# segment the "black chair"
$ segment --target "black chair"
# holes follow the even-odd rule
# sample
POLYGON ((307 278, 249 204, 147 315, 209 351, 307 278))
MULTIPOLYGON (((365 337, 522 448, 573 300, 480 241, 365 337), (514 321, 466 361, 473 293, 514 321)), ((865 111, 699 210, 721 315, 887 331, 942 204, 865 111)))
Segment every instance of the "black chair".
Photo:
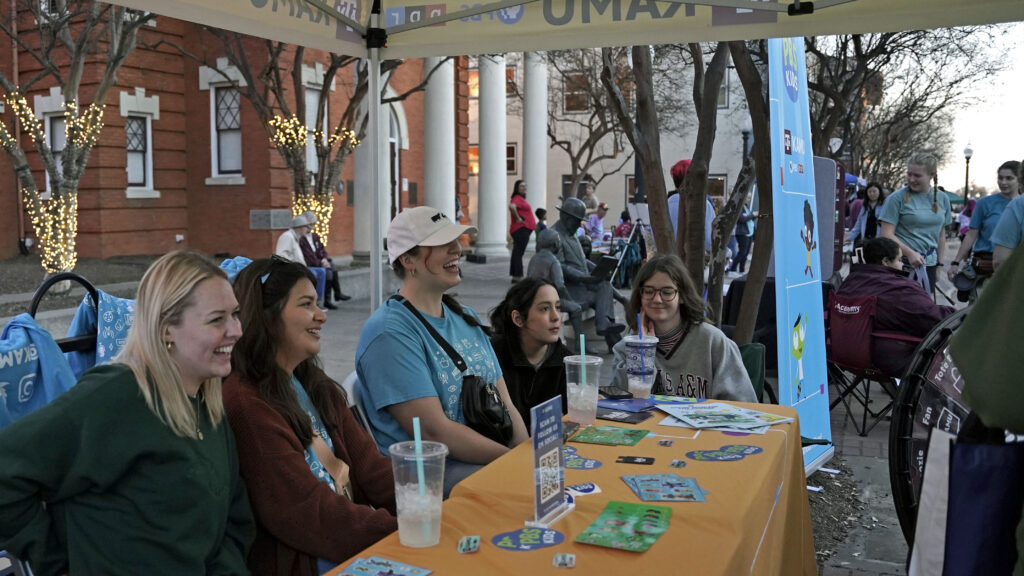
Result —
MULTIPOLYGON (((57 283, 66 280, 75 282, 82 285, 87 291, 97 309, 99 304, 99 295, 97 289, 85 278, 75 273, 69 272, 61 272, 45 280, 34 293, 28 313, 34 318, 42 300, 51 287, 57 283)), ((55 340, 63 352, 91 352, 96 350, 97 336, 93 334, 84 336, 60 338, 55 340)))

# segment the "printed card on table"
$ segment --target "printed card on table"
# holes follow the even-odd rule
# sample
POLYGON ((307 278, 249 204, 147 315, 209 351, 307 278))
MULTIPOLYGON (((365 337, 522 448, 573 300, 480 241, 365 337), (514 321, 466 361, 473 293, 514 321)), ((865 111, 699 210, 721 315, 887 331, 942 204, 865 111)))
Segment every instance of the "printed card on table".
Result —
POLYGON ((589 426, 572 437, 570 441, 575 442, 606 445, 616 446, 621 445, 626 445, 631 446, 635 445, 648 434, 647 430, 632 429, 613 426, 589 426))
POLYGON ((576 538, 577 542, 611 548, 637 552, 647 551, 668 528, 672 510, 666 507, 651 505, 610 501, 598 518, 580 534, 576 538))
POLYGON ((705 403, 707 404, 683 405, 659 405, 659 409, 679 419, 695 428, 727 427, 732 428, 756 428, 764 426, 764 422, 742 412, 737 408, 727 404, 719 403, 705 403))
POLYGON ((340 576, 426 576, 432 573, 432 570, 402 563, 397 561, 374 556, 369 558, 357 558, 342 572, 340 576))

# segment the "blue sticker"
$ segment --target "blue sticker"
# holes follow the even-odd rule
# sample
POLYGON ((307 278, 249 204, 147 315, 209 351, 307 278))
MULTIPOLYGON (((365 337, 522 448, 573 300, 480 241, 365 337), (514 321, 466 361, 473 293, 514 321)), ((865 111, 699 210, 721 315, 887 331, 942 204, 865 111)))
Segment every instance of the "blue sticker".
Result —
POLYGON ((524 528, 515 531, 498 534, 492 538, 492 544, 502 549, 513 551, 528 551, 557 545, 563 542, 565 538, 564 534, 555 530, 538 528, 524 528))
POLYGON ((575 455, 564 458, 564 464, 566 469, 577 470, 589 470, 598 468, 602 466, 602 462, 592 459, 580 457, 575 455))
POLYGON ((758 454, 764 450, 760 447, 745 445, 726 445, 717 450, 703 450, 687 452, 686 456, 691 459, 699 461, 736 461, 741 460, 749 455, 758 454))
POLYGON ((735 436, 747 436, 751 435, 750 433, 734 431, 722 431, 723 436, 724 435, 735 436))
POLYGON ((597 485, 593 483, 584 483, 568 486, 566 486, 567 490, 570 490, 582 495, 594 493, 597 489, 597 485))

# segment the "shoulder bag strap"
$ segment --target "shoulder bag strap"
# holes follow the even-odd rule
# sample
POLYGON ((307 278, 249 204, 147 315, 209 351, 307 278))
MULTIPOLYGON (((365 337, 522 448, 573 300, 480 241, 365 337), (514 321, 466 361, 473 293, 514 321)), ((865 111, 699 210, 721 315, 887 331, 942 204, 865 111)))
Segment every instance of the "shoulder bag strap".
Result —
POLYGON ((430 334, 451 358, 461 373, 467 371, 467 365, 462 357, 427 321, 415 307, 409 301, 399 294, 394 294, 388 299, 397 301, 404 305, 425 327, 430 334))

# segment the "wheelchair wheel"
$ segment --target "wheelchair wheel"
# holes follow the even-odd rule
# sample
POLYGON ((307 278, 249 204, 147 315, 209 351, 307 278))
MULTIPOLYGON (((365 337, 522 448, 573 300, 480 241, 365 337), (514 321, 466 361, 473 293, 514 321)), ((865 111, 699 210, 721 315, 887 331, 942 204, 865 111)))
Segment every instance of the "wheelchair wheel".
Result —
POLYGON ((931 429, 937 428, 957 435, 970 410, 961 399, 963 381, 949 354, 949 344, 952 336, 966 317, 967 309, 963 309, 943 320, 929 333, 917 348, 906 376, 901 383, 893 408, 889 442, 889 458, 890 482, 894 503, 903 533, 908 543, 913 543, 917 512, 931 429))

